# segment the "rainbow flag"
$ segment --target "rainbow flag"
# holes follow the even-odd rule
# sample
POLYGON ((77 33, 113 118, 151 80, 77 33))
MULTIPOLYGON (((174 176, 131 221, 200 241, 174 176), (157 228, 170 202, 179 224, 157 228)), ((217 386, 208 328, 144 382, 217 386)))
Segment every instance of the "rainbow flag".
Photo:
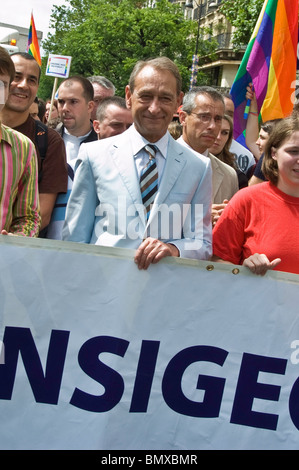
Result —
POLYGON ((32 12, 31 15, 31 19, 28 38, 27 48, 27 52, 33 56, 40 66, 41 66, 41 59, 38 40, 34 21, 33 14, 32 12))
POLYGON ((298 0, 265 0, 258 20, 244 55, 230 92, 235 105, 234 130, 234 138, 244 144, 244 135, 246 124, 244 117, 244 112, 246 105, 246 88, 249 83, 253 83, 258 105, 259 119, 265 122, 270 119, 283 118, 292 112, 294 101, 297 61, 298 25, 298 0))

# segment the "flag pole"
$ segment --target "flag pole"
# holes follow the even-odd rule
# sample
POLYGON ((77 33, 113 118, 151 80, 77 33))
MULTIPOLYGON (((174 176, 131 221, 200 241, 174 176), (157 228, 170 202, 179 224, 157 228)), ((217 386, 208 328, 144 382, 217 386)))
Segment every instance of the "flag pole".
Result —
POLYGON ((50 121, 51 117, 52 110, 54 101, 57 88, 58 79, 59 78, 55 77, 53 86, 51 99, 50 108, 49 114, 48 121, 50 121))

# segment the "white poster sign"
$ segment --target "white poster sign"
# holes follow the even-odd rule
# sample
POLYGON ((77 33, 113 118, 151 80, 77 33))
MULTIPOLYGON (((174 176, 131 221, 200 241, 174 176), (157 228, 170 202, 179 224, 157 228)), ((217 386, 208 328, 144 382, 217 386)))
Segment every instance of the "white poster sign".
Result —
POLYGON ((250 449, 299 449, 299 317, 298 310, 299 276, 270 272, 263 278, 253 275, 244 268, 186 260, 168 259, 150 267, 147 271, 139 271, 129 250, 109 249, 81 244, 0 236, 0 341, 0 449, 6 449, 179 450, 250 449))
POLYGON ((49 54, 46 71, 46 75, 58 78, 64 78, 62 79, 68 78, 70 70, 71 62, 72 57, 59 55, 49 54))

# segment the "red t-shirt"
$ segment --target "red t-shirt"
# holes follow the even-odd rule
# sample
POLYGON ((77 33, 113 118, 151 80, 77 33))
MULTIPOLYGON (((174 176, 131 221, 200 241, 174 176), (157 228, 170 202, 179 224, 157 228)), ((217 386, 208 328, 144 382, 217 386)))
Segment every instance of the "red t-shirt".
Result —
POLYGON ((213 233, 213 253, 220 258, 241 266, 244 260, 254 253, 265 254, 271 262, 274 258, 282 258, 275 270, 299 274, 299 197, 288 196, 270 182, 265 182, 242 189, 233 196, 214 228, 213 233))

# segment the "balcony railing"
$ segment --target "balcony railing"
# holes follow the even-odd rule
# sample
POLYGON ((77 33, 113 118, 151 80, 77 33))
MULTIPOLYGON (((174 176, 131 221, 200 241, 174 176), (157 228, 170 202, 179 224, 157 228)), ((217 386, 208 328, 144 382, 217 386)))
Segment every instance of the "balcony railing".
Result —
MULTIPOLYGON (((206 41, 211 42, 213 41, 215 43, 216 41, 216 51, 219 50, 224 49, 235 50, 233 42, 233 34, 231 33, 221 33, 221 34, 210 36, 205 38, 206 41)), ((242 46, 239 46, 237 50, 245 52, 243 51, 246 49, 246 45, 242 46)))
POLYGON ((232 34, 230 33, 221 33, 216 36, 212 37, 217 41, 218 45, 218 48, 216 49, 229 49, 233 47, 232 44, 232 34))

